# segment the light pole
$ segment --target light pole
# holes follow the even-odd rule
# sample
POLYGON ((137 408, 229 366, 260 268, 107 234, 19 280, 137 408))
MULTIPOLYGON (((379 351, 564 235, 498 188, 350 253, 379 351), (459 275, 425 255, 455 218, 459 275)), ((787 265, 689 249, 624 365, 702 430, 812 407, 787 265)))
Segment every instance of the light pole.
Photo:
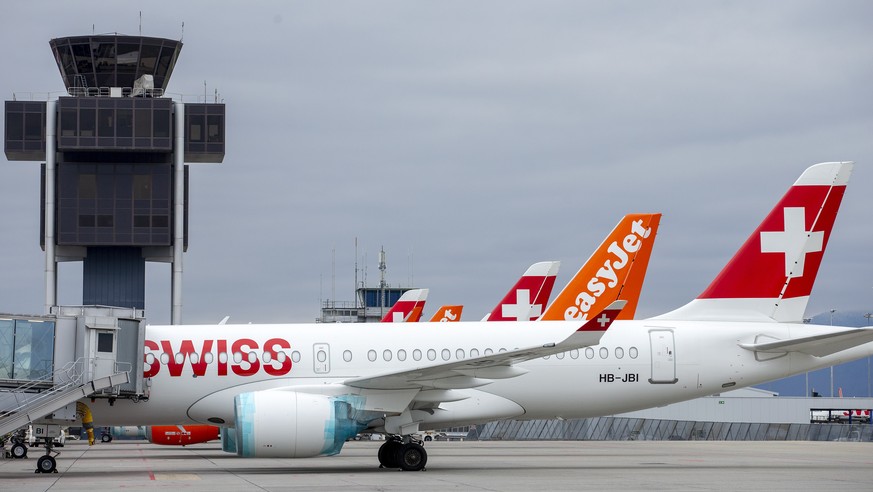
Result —
MULTIPOLYGON (((868 397, 873 396, 873 390, 871 390, 871 382, 870 359, 870 355, 867 359, 868 379, 868 397)), ((864 316, 867 320, 867 326, 870 327, 871 318, 873 318, 873 313, 864 313, 864 316)))
MULTIPOLYGON (((807 371, 805 375, 805 397, 809 397, 811 396, 809 388, 809 371, 807 371)), ((808 324, 812 322, 812 318, 803 318, 802 322, 808 324)))
MULTIPOLYGON (((833 399, 834 395, 834 367, 832 364, 830 367, 830 395, 833 399)), ((833 326, 833 317, 836 309, 830 309, 830 325, 833 326)))

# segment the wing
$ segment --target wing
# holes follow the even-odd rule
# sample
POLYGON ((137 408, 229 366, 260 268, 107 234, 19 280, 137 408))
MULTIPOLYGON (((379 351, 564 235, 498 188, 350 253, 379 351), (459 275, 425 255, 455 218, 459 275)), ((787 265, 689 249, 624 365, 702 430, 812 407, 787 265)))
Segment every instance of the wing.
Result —
POLYGON ((590 320, 586 321, 579 329, 564 340, 461 360, 373 376, 349 379, 343 382, 345 386, 367 390, 450 389, 475 388, 489 383, 494 379, 503 379, 526 374, 526 370, 514 365, 521 362, 598 344, 603 335, 627 303, 623 301, 615 301, 590 320))

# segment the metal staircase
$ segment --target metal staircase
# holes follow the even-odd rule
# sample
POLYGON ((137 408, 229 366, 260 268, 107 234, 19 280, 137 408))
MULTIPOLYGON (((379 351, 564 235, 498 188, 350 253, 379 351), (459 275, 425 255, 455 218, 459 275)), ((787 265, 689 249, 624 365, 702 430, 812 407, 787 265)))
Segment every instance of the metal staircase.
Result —
POLYGON ((84 368, 89 366, 88 360, 80 360, 69 364, 62 369, 41 379, 30 381, 14 388, 0 391, 0 396, 5 396, 5 404, 0 403, 0 437, 60 409, 69 404, 110 387, 128 383, 130 379, 130 371, 116 371, 111 375, 95 379, 86 379, 84 368))

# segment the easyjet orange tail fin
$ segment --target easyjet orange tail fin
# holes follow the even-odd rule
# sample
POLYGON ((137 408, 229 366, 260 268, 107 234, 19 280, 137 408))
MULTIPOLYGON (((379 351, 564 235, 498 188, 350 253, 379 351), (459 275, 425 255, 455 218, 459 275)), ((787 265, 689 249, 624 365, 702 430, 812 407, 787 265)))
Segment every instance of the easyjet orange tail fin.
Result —
POLYGON ((661 215, 662 214, 632 214, 626 215, 548 307, 540 320, 553 320, 589 319, 589 316, 599 312, 606 306, 619 299, 627 301, 627 305, 618 314, 618 319, 633 319, 640 295, 661 215))
POLYGON ((430 322, 456 322, 460 321, 463 308, 463 305, 444 305, 439 308, 430 320, 430 322))

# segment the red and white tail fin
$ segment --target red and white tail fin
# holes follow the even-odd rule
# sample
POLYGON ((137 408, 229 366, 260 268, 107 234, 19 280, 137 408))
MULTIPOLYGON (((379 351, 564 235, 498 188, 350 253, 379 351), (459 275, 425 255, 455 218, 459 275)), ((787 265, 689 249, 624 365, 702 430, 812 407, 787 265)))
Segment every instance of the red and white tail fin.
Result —
POLYGON ((422 313, 428 293, 428 289, 412 289, 405 292, 384 316, 380 322, 417 322, 421 317, 422 313))
POLYGON ((806 169, 713 281, 699 297, 681 308, 657 317, 658 319, 727 320, 746 320, 792 322, 801 322, 853 166, 852 162, 819 163, 806 169))
POLYGON ((484 321, 531 321, 539 318, 548 302, 556 277, 560 265, 560 261, 548 261, 532 264, 495 308, 485 317, 484 321))
POLYGON ((661 214, 629 214, 623 218, 550 305, 540 319, 551 320, 590 319, 614 301, 621 299, 628 302, 618 315, 619 319, 633 319, 642 287, 652 249, 659 225, 661 214))
POLYGON ((456 322, 460 321, 463 308, 463 305, 445 305, 440 307, 430 320, 430 322, 456 322))

